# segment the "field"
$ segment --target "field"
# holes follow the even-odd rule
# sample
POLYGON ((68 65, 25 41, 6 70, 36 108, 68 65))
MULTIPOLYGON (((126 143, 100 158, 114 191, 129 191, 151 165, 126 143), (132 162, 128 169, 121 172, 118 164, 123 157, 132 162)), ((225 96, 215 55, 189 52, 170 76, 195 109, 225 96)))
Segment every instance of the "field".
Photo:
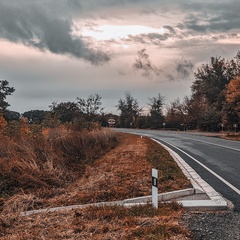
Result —
POLYGON ((190 184, 168 153, 160 146, 148 138, 131 135, 117 133, 107 130, 96 130, 89 132, 70 132, 63 128, 43 132, 42 138, 29 134, 16 140, 7 138, 1 144, 1 151, 0 162, 2 170, 0 176, 1 197, 0 202, 0 239, 188 239, 189 232, 178 224, 183 210, 177 203, 162 203, 157 211, 150 205, 125 208, 120 206, 102 207, 91 207, 80 210, 73 210, 49 213, 36 214, 24 217, 19 215, 22 211, 52 207, 117 200, 148 195, 151 195, 151 168, 156 167, 159 171, 159 192, 164 192, 181 189, 188 188, 190 184))

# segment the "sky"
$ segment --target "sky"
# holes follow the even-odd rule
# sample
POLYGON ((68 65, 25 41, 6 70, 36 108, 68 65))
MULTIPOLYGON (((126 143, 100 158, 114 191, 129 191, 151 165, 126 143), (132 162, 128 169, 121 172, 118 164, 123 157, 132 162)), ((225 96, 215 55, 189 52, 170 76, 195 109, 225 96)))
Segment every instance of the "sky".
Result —
POLYGON ((178 98, 182 99, 191 94, 191 86, 194 80, 194 73, 203 63, 208 63, 211 57, 222 57, 228 59, 232 59, 240 49, 240 0, 234 0, 200 0, 91 0, 0 0, 0 80, 8 80, 10 86, 15 88, 15 92, 6 99, 12 105, 8 109, 22 113, 31 110, 49 110, 49 106, 54 102, 76 101, 76 98, 86 98, 93 94, 99 94, 102 98, 102 103, 105 112, 116 113, 118 100, 124 98, 126 92, 130 93, 139 103, 140 107, 146 109, 150 98, 158 96, 159 92, 164 97, 166 106, 178 98))

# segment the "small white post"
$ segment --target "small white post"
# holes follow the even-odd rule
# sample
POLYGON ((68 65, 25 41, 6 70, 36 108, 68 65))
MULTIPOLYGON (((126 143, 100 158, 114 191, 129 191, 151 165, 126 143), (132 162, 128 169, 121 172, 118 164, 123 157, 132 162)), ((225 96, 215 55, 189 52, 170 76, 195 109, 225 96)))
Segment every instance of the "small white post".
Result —
POLYGON ((158 208, 158 170, 156 169, 152 169, 152 203, 155 208, 158 208))

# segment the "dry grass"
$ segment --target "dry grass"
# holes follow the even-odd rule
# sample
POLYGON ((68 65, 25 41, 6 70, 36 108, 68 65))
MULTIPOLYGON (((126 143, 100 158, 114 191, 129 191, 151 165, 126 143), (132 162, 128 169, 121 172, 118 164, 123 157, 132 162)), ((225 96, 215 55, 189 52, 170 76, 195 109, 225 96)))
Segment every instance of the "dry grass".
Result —
POLYGON ((159 144, 149 139, 147 139, 148 143, 148 147, 147 156, 148 161, 152 163, 153 166, 157 169, 158 169, 158 178, 159 182, 158 189, 159 187, 159 192, 165 192, 183 189, 187 188, 191 186, 189 182, 181 171, 180 171, 178 166, 171 156, 168 151, 159 146, 159 144))
POLYGON ((16 139, 12 139, 8 137, 0 136, 1 140, 0 149, 0 164, 1 168, 0 177, 0 197, 6 195, 11 195, 17 193, 21 189, 25 192, 30 192, 44 188, 45 190, 58 188, 76 180, 84 174, 86 165, 91 163, 110 149, 116 146, 117 142, 115 134, 113 132, 105 130, 96 130, 89 132, 73 132, 61 129, 55 129, 49 131, 47 135, 34 135, 28 134, 16 139))
POLYGON ((10 240, 21 239, 90 239, 100 240, 107 239, 121 239, 125 240, 140 239, 152 240, 153 239, 189 239, 189 234, 187 230, 179 225, 178 221, 182 213, 182 208, 174 202, 170 204, 160 204, 157 210, 150 205, 140 206, 136 206, 131 208, 127 208, 120 206, 90 207, 82 210, 74 210, 63 212, 43 213, 35 215, 31 215, 22 219, 13 219, 11 224, 5 223, 0 224, 0 239, 8 239, 10 240))
POLYGON ((237 133, 230 132, 232 133, 228 133, 223 136, 223 138, 231 140, 240 141, 240 133, 236 132, 237 133))
POLYGON ((183 210, 176 203, 160 205, 159 211, 148 205, 129 209, 122 207, 103 207, 57 213, 39 214, 27 217, 20 217, 19 213, 23 211, 42 208, 85 203, 117 200, 151 194, 151 168, 157 163, 156 159, 160 160, 155 167, 159 169, 161 192, 189 187, 189 182, 183 175, 169 155, 160 145, 148 139, 132 135, 121 134, 115 135, 111 132, 102 131, 80 134, 52 130, 52 132, 46 131, 43 138, 36 144, 29 142, 25 144, 7 141, 1 146, 1 150, 0 163, 5 172, 1 174, 1 185, 5 192, 0 199, 0 239, 179 239, 187 239, 188 235, 187 231, 179 226, 178 220, 183 210), (11 160, 10 164, 4 162, 7 158, 11 160), (85 152, 80 156, 84 145, 85 152), (48 145, 44 144, 47 140, 48 145))
POLYGON ((65 193, 50 199, 51 202, 47 206, 53 205, 58 206, 90 203, 106 201, 111 201, 142 196, 151 195, 151 170, 154 165, 154 163, 158 158, 158 165, 156 166, 159 170, 159 192, 164 192, 183 189, 191 186, 189 182, 183 174, 167 151, 158 144, 147 138, 141 138, 134 135, 118 134, 119 143, 118 146, 96 161, 91 165, 86 166, 85 174, 73 184, 68 185, 65 189, 65 193))

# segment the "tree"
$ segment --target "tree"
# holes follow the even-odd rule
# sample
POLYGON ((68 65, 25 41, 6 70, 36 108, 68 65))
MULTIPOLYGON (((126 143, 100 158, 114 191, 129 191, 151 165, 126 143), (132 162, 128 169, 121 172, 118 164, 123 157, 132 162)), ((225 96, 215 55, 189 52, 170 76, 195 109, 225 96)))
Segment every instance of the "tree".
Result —
POLYGON ((29 123, 41 124, 45 118, 48 113, 48 111, 40 110, 30 110, 32 111, 28 111, 23 113, 23 117, 29 118, 28 119, 29 123))
POLYGON ((20 119, 21 114, 18 112, 14 111, 10 111, 6 110, 3 115, 5 119, 9 122, 10 121, 19 121, 20 119))
POLYGON ((119 117, 120 123, 120 127, 124 127, 128 128, 133 127, 137 127, 138 123, 137 121, 138 119, 140 109, 139 106, 138 101, 132 97, 130 93, 126 92, 125 95, 125 99, 119 99, 118 103, 116 106, 118 111, 120 111, 120 119, 119 117))
POLYGON ((199 121, 199 126, 198 126, 200 130, 204 131, 213 132, 219 131, 221 128, 221 112, 216 112, 215 108, 208 108, 203 114, 200 118, 199 121))
POLYGON ((166 97, 161 96, 160 92, 157 97, 149 98, 150 103, 148 104, 150 107, 150 128, 152 128, 157 129, 162 127, 163 125, 164 120, 163 111, 162 111, 165 98, 166 97))
POLYGON ((93 94, 95 95, 90 95, 87 99, 77 98, 77 102, 80 112, 86 115, 87 117, 88 122, 89 120, 94 121, 94 119, 97 115, 102 114, 102 112, 104 108, 101 107, 102 103, 101 100, 101 96, 98 94, 93 94))
POLYGON ((240 111, 240 76, 230 81, 231 82, 227 85, 226 90, 226 102, 227 102, 234 105, 236 110, 236 111, 240 111))
POLYGON ((190 98, 186 96, 184 99, 183 103, 184 105, 186 116, 185 120, 188 126, 194 129, 199 127, 201 117, 202 117, 208 108, 208 104, 206 104, 205 98, 199 95, 194 95, 190 97, 190 98))
POLYGON ((239 76, 240 76, 240 52, 239 50, 235 57, 231 60, 230 60, 229 64, 228 71, 231 77, 230 78, 231 80, 239 76))
POLYGON ((0 80, 0 114, 3 114, 6 110, 9 105, 10 107, 10 105, 7 101, 6 103, 6 98, 7 96, 12 94, 15 90, 13 87, 9 87, 9 82, 6 80, 0 80))
POLYGON ((182 103, 179 98, 171 102, 170 107, 167 107, 167 111, 165 119, 166 119, 167 124, 170 128, 174 128, 178 129, 185 130, 185 129, 187 125, 188 121, 187 122, 188 117, 186 109, 186 106, 184 102, 182 103))
POLYGON ((223 58, 219 57, 213 57, 210 59, 210 63, 202 64, 197 70, 195 74, 195 80, 192 86, 192 95, 190 100, 188 104, 189 109, 188 114, 193 121, 196 122, 198 127, 203 130, 213 131, 217 130, 219 125, 223 120, 225 123, 229 122, 236 121, 236 113, 233 106, 227 99, 226 86, 228 86, 232 79, 235 79, 240 73, 240 52, 231 60, 229 61, 223 58), (209 124, 206 122, 209 121, 209 124))
POLYGON ((73 122, 74 118, 75 118, 78 116, 79 112, 79 108, 77 103, 73 102, 62 102, 58 104, 57 102, 53 102, 51 106, 50 104, 50 108, 51 112, 55 118, 56 117, 62 122, 60 123, 73 122))
POLYGON ((226 86, 232 78, 232 74, 229 70, 230 66, 229 62, 219 57, 212 57, 209 64, 202 64, 202 66, 198 68, 195 74, 195 80, 192 86, 192 90, 193 96, 197 95, 203 97, 207 104, 212 108, 214 107, 218 112, 222 110, 223 102, 225 99, 225 95, 224 91, 226 86))
POLYGON ((226 88, 226 100, 224 106, 223 122, 227 125, 228 125, 230 129, 232 129, 234 124, 240 124, 240 77, 237 77, 230 81, 226 88))
POLYGON ((150 118, 152 118, 148 115, 140 115, 138 119, 138 128, 143 129, 151 128, 150 127, 150 122, 151 124, 150 118))

